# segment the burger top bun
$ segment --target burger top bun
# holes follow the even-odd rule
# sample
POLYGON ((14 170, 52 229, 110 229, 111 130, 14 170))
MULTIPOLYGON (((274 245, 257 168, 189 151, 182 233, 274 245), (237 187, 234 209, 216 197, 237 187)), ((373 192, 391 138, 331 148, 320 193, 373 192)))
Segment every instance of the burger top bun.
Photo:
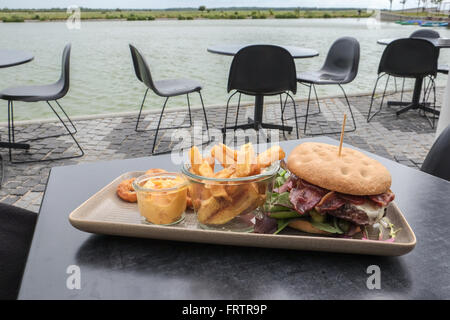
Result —
POLYGON ((391 183, 391 176, 388 170, 379 162, 369 157, 358 151, 348 148, 342 147, 341 156, 337 155, 339 147, 322 143, 307 142, 299 145, 289 154, 287 161, 287 166, 290 172, 302 179, 310 183, 326 189, 352 195, 374 195, 381 194, 389 190, 391 183))

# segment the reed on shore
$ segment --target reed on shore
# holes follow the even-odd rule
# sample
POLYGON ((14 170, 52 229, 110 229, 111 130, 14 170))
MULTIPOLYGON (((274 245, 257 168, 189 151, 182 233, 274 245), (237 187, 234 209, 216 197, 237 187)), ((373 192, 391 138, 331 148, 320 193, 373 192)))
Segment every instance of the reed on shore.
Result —
MULTIPOLYGON (((194 20, 195 19, 288 19, 311 18, 362 18, 371 16, 371 13, 356 9, 348 10, 277 10, 273 9, 257 10, 220 10, 214 9, 194 10, 122 10, 118 9, 110 10, 88 10, 81 8, 80 18, 83 20, 118 20, 137 21, 163 19, 194 20)), ((46 21, 57 21, 66 20, 71 14, 67 13, 65 9, 39 10, 28 10, 4 9, 0 11, 0 21, 7 22, 46 21)))

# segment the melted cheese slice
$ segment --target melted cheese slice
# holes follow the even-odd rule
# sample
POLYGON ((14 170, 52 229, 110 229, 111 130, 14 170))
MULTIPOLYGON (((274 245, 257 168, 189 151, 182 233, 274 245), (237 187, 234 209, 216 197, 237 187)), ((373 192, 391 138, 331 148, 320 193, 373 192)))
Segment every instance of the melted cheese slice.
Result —
POLYGON ((354 205, 352 204, 353 207, 357 209, 365 212, 368 216, 371 225, 377 222, 383 217, 384 213, 386 207, 380 207, 376 205, 373 205, 369 202, 365 202, 364 204, 360 205, 354 205))

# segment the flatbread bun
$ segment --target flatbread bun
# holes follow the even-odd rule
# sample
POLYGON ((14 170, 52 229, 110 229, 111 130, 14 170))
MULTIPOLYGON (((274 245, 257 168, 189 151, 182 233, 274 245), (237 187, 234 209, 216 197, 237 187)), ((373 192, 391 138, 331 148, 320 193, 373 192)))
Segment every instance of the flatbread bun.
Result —
POLYGON ((290 172, 302 179, 310 183, 329 190, 352 195, 374 195, 381 194, 389 190, 391 185, 391 176, 388 170, 379 162, 358 151, 348 148, 342 148, 341 156, 338 155, 338 147, 332 145, 321 143, 307 142, 299 145, 289 154, 287 161, 287 166, 290 172))
POLYGON ((331 233, 315 228, 309 221, 305 220, 293 220, 287 225, 290 227, 307 233, 318 234, 323 234, 327 235, 331 234, 331 233))

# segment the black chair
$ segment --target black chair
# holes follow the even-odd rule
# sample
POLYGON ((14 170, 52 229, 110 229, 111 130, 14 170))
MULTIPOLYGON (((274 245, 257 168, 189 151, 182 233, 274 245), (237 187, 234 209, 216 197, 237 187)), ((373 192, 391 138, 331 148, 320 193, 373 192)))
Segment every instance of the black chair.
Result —
POLYGON ((14 115, 14 101, 33 102, 45 101, 58 118, 68 133, 53 135, 44 137, 40 137, 20 142, 19 143, 29 142, 49 138, 57 137, 69 134, 74 141, 81 153, 79 155, 26 161, 13 161, 11 148, 9 148, 9 158, 12 163, 25 163, 47 161, 67 159, 82 157, 85 154, 80 145, 73 135, 77 132, 76 127, 58 101, 66 95, 69 89, 70 83, 69 79, 70 69, 70 60, 71 44, 67 44, 64 49, 62 57, 62 68, 61 75, 58 81, 49 85, 41 85, 14 87, 8 88, 0 92, 0 99, 8 100, 8 137, 9 143, 16 143, 15 138, 14 115), (54 100, 69 122, 74 131, 70 130, 65 122, 49 102, 54 100))
POLYGON ((425 172, 443 179, 450 181, 450 126, 446 127, 442 132, 436 140, 428 153, 421 167, 421 171, 425 172))
POLYGON ((33 212, 6 204, 0 203, 0 300, 9 300, 16 299, 18 294, 19 288, 24 270, 37 218, 37 214, 33 212))
POLYGON ((440 38, 440 34, 436 31, 431 29, 421 29, 414 31, 410 36, 410 38, 422 38, 435 39, 440 38))
MULTIPOLYGON (((420 29, 413 32, 410 36, 410 38, 418 38, 429 39, 431 40, 440 38, 440 34, 437 31, 429 29, 420 29)), ((449 69, 448 65, 439 65, 437 71, 438 73, 447 74, 449 69)), ((403 101, 404 88, 405 82, 405 78, 403 78, 401 93, 401 97, 400 101, 403 101)), ((397 86, 396 81, 395 84, 395 88, 396 88, 395 92, 397 92, 397 86)), ((387 81, 388 82, 390 78, 390 76, 388 76, 387 81)), ((427 88, 428 90, 428 86, 424 86, 427 88)), ((385 94, 385 90, 384 93, 382 94, 385 94)), ((394 80, 395 81, 395 77, 394 80)))
MULTIPOLYGON (((345 131, 347 132, 356 131, 356 124, 351 106, 342 85, 352 82, 357 75, 358 71, 360 55, 360 46, 358 41, 352 37, 343 37, 338 39, 334 42, 329 50, 324 64, 320 70, 316 71, 297 73, 297 81, 309 87, 309 91, 307 104, 307 108, 305 117, 304 132, 306 135, 307 123, 309 115, 311 92, 313 88, 316 95, 316 99, 318 101, 315 86, 318 85, 338 85, 342 91, 346 100, 352 118, 353 128, 345 131)), ((340 133, 340 131, 331 132, 321 133, 322 134, 333 134, 340 133)))
POLYGON ((153 81, 147 62, 139 51, 134 46, 129 44, 135 73, 138 80, 145 84, 147 88, 142 102, 137 120, 135 130, 136 132, 151 131, 156 131, 151 153, 154 154, 161 154, 170 152, 170 150, 156 153, 154 151, 159 130, 185 128, 189 128, 193 126, 189 97, 189 93, 197 92, 199 94, 203 110, 204 117, 208 135, 208 141, 202 144, 209 144, 210 139, 208 122, 205 107, 201 93, 202 85, 196 81, 188 79, 176 79, 153 81), (189 117, 190 125, 186 126, 179 126, 176 128, 165 127, 167 128, 160 128, 161 122, 168 99, 172 97, 178 96, 186 94, 187 98, 189 117), (156 129, 149 129, 145 130, 139 129, 139 124, 144 103, 149 89, 159 96, 166 98, 160 114, 158 125, 156 129))
MULTIPOLYGON (((292 55, 285 49, 281 47, 272 45, 252 45, 240 49, 234 56, 230 69, 227 89, 228 93, 235 90, 227 101, 224 125, 222 129, 224 142, 227 129, 255 129, 257 132, 260 128, 275 129, 291 132, 294 128, 284 125, 284 109, 286 100, 283 107, 281 95, 285 94, 290 97, 294 105, 294 110, 296 113, 295 102, 289 92, 296 93, 297 88, 296 77, 296 68, 292 55), (282 125, 265 123, 262 121, 263 107, 263 96, 280 95, 280 101, 282 125), (255 96, 255 119, 249 121, 249 123, 238 125, 238 119, 241 94, 255 96), (227 127, 227 122, 230 99, 239 92, 239 98, 234 126, 227 127)), ((296 121, 297 139, 298 137, 298 126, 296 121)))
MULTIPOLYGON (((371 116, 371 112, 373 104, 375 93, 379 80, 386 75, 396 77, 411 78, 415 79, 415 85, 412 102, 411 103, 399 102, 388 102, 388 105, 406 105, 406 107, 396 112, 397 116, 411 109, 418 109, 436 114, 435 105, 436 96, 435 93, 435 84, 434 80, 437 73, 437 62, 439 51, 431 42, 425 39, 413 38, 397 39, 390 43, 385 49, 381 58, 378 69, 378 75, 372 95, 371 102, 367 118, 367 123, 377 114, 381 111, 384 100, 384 93, 380 104, 379 110, 371 116), (431 85, 430 90, 433 89, 434 95, 433 109, 428 107, 430 104, 425 99, 428 93, 424 92, 424 101, 420 104, 420 97, 422 89, 422 85, 425 78, 429 79, 431 85)), ((430 120, 430 124, 434 127, 435 116, 432 123, 430 120)))

